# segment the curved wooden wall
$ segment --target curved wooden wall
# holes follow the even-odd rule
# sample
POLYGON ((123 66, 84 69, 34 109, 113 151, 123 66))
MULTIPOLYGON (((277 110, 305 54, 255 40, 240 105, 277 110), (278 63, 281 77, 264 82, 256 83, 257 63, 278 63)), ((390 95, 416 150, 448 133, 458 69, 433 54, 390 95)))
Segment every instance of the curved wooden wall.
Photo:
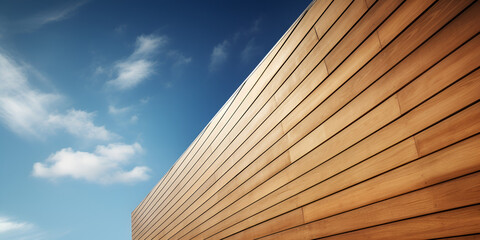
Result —
POLYGON ((480 2, 467 0, 332 0, 317 0, 310 5, 221 109, 169 171, 132 213, 132 239, 311 239, 319 238, 340 239, 422 239, 460 236, 465 239, 476 238, 480 230, 480 51, 480 2))

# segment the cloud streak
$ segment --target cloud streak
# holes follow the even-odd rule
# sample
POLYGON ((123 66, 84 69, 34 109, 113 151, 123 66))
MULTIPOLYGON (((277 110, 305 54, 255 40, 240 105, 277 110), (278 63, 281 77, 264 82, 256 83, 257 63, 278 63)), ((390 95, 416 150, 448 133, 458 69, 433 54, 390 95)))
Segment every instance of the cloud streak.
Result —
POLYGON ((2 234, 15 231, 23 231, 31 229, 33 226, 32 224, 25 222, 20 222, 14 221, 6 217, 0 216, 0 234, 2 234))
POLYGON ((140 154, 143 150, 140 144, 136 143, 130 145, 119 143, 114 144, 110 144, 106 146, 102 145, 97 146, 93 153, 79 151, 75 151, 71 148, 65 148, 49 156, 44 163, 38 162, 33 165, 33 169, 32 176, 54 180, 60 178, 69 177, 75 179, 81 179, 89 182, 105 184, 122 183, 131 183, 148 180, 149 176, 148 173, 150 169, 144 166, 135 166, 129 171, 122 169, 126 166, 131 164, 133 158, 140 154))
POLYGON ((160 48, 166 44, 167 40, 165 37, 152 35, 142 35, 137 38, 136 42, 136 46, 133 53, 127 58, 116 63, 114 69, 116 77, 114 79, 107 81, 106 85, 119 90, 125 90, 133 88, 151 76, 155 72, 154 69, 155 63, 152 59, 153 55, 158 52, 160 48))
POLYGON ((228 54, 227 49, 230 44, 228 40, 225 40, 221 43, 216 45, 213 49, 210 58, 209 71, 212 72, 217 71, 221 66, 227 59, 228 58, 228 54))
POLYGON ((25 30, 34 30, 42 27, 47 24, 64 20, 74 15, 77 9, 78 9, 89 1, 80 1, 73 4, 68 5, 40 13, 32 17, 25 19, 19 23, 21 27, 25 30))
POLYGON ((240 60, 245 63, 249 61, 255 54, 259 47, 255 45, 255 39, 253 35, 260 31, 260 27, 261 19, 257 18, 253 23, 251 27, 246 30, 240 30, 234 33, 233 36, 226 39, 222 42, 218 44, 213 47, 212 52, 210 56, 210 61, 208 67, 209 72, 215 72, 219 70, 225 63, 228 59, 231 52, 238 46, 240 41, 244 41, 245 39, 249 39, 247 43, 243 49, 240 53, 240 60))
POLYGON ((114 134, 106 130, 104 126, 96 126, 93 122, 94 113, 89 113, 84 111, 72 109, 64 113, 58 113, 54 107, 63 99, 62 95, 43 92, 31 86, 28 80, 26 68, 17 63, 12 59, 0 52, 0 120, 7 128, 16 133, 23 136, 32 136, 39 137, 45 134, 52 134, 58 129, 64 130, 69 133, 78 137, 90 139, 108 140, 114 137, 114 134))

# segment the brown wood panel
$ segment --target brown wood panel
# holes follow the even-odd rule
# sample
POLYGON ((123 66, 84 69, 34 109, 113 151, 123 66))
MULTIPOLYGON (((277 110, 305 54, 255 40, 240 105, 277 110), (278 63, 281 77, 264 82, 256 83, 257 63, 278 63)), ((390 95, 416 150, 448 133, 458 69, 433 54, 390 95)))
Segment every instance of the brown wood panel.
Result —
POLYGON ((239 240, 248 239, 254 239, 272 232, 275 232, 283 230, 293 225, 298 225, 303 223, 303 218, 302 209, 297 209, 287 213, 283 215, 269 221, 264 224, 255 226, 247 230, 235 235, 231 236, 225 239, 241 239, 239 240))
POLYGON ((439 239, 443 239, 448 240, 446 239, 453 240, 476 240, 480 239, 480 234, 478 233, 476 234, 460 236, 455 236, 444 238, 436 238, 439 239))
POLYGON ((480 203, 480 173, 473 174, 425 188, 379 202, 313 222, 296 227, 300 229, 289 229, 285 231, 265 237, 264 239, 295 239, 295 235, 299 230, 306 233, 305 239, 309 239, 320 238, 352 231, 414 217, 471 205, 480 203), (461 189, 457 186, 466 186, 461 189))
POLYGON ((324 238, 327 239, 411 239, 423 239, 436 238, 446 236, 477 233, 480 222, 480 205, 476 205, 472 206, 428 215, 379 226, 332 237, 324 238))
POLYGON ((480 158, 478 151, 472 151, 479 148, 479 137, 477 136, 466 140, 446 149, 423 158, 412 163, 358 185, 354 186, 336 194, 327 197, 303 207, 304 210, 305 222, 309 222, 324 218, 382 200, 414 190, 479 170, 480 166, 479 162, 480 158))
POLYGON ((432 129, 427 131, 422 132, 416 135, 415 139, 419 155, 423 156, 446 146, 458 140, 480 132, 480 104, 478 103, 453 116, 446 121, 444 121, 432 127, 432 129))

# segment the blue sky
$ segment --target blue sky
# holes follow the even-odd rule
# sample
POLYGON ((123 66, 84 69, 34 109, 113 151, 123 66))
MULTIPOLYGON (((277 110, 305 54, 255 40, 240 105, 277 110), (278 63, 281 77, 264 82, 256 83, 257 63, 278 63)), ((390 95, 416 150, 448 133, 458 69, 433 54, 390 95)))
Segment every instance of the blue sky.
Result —
POLYGON ((230 96, 307 6, 310 1, 236 1, 74 1, 0 0, 0 239, 32 240, 53 239, 130 239, 130 213, 168 170, 230 96))

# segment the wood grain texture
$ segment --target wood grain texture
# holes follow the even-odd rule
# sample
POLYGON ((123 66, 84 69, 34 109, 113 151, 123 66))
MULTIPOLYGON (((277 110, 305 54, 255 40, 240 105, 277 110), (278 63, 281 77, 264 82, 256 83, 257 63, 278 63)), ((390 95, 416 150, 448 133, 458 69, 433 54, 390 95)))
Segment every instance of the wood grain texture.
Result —
POLYGON ((480 120, 480 2, 471 0, 406 0, 377 1, 371 0, 316 0, 306 9, 146 197, 131 213, 132 239, 252 239, 256 238, 299 239, 332 238, 344 239, 435 238, 458 239, 476 239, 480 222, 480 120))

